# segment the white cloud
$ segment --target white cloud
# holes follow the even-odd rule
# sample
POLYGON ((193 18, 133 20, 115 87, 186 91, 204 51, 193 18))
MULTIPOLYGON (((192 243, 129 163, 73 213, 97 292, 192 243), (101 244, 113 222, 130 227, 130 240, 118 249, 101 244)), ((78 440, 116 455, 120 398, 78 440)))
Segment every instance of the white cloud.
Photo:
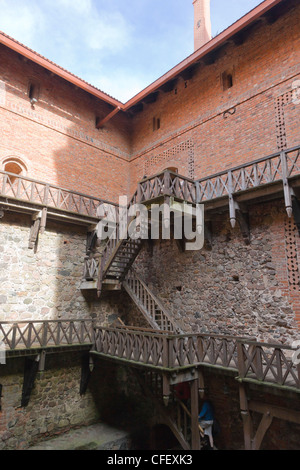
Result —
POLYGON ((25 4, 19 0, 0 0, 0 30, 29 46, 33 41, 36 34, 42 30, 44 23, 44 16, 38 5, 36 5, 29 3, 25 4))

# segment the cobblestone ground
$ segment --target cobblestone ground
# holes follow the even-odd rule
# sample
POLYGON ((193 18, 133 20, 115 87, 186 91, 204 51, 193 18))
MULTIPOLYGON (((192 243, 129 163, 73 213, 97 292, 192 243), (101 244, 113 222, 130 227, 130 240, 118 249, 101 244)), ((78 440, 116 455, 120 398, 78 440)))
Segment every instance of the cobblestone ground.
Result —
POLYGON ((113 428, 104 423, 101 423, 74 430, 60 436, 42 442, 28 449, 29 450, 128 450, 130 447, 130 440, 126 431, 113 428))

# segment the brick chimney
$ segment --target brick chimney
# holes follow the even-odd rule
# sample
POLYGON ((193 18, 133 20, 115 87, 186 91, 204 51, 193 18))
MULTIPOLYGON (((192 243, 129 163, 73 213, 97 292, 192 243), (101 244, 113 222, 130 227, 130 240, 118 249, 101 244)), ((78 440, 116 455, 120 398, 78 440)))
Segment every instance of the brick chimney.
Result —
POLYGON ((194 49, 197 50, 205 44, 211 39, 211 28, 210 5, 210 0, 193 0, 194 10, 194 49))

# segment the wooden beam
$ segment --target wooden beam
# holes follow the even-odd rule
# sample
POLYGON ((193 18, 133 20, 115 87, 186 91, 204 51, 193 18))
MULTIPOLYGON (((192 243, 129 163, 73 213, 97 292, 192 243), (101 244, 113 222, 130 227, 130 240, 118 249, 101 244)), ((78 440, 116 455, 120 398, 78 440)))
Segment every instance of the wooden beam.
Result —
POLYGON ((299 425, 300 423, 300 411, 293 410, 268 404, 250 400, 249 403, 249 409, 255 412, 264 414, 268 413, 274 417, 283 420, 287 421, 292 422, 299 425))
POLYGON ((251 448, 252 425, 252 420, 251 416, 249 412, 249 408, 247 396, 246 388, 245 384, 240 384, 239 389, 240 403, 240 407, 243 424, 244 440, 245 451, 246 450, 250 450, 251 448))
POLYGON ((119 106, 118 106, 110 112, 106 117, 102 119, 97 121, 96 124, 96 128, 99 129, 103 127, 105 123, 106 123, 120 111, 121 107, 119 106))
POLYGON ((198 385, 198 380, 197 379, 190 381, 191 403, 191 450, 200 450, 201 446, 200 442, 199 425, 198 418, 199 412, 199 408, 198 385))
POLYGON ((39 363, 37 360, 33 360, 27 357, 25 358, 24 367, 24 376, 22 394, 21 405, 22 407, 26 407, 28 405, 30 398, 32 390, 34 386, 35 379, 38 371, 39 363))

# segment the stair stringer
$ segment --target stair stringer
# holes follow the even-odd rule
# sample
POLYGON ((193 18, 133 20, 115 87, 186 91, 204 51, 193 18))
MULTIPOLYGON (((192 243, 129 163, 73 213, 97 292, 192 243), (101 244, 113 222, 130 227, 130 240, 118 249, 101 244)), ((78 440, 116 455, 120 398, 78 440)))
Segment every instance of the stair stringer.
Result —
POLYGON ((165 331, 174 332, 174 334, 182 334, 183 332, 182 328, 174 319, 172 315, 150 289, 132 267, 128 272, 122 284, 124 288, 133 301, 152 328, 165 331), (151 302, 153 313, 151 314, 136 293, 132 287, 133 281, 139 283, 139 287, 138 292, 142 288, 143 292, 143 296, 147 296, 147 303, 151 302), (157 315, 161 317, 161 321, 157 323, 155 316, 157 312, 161 312, 157 315))

